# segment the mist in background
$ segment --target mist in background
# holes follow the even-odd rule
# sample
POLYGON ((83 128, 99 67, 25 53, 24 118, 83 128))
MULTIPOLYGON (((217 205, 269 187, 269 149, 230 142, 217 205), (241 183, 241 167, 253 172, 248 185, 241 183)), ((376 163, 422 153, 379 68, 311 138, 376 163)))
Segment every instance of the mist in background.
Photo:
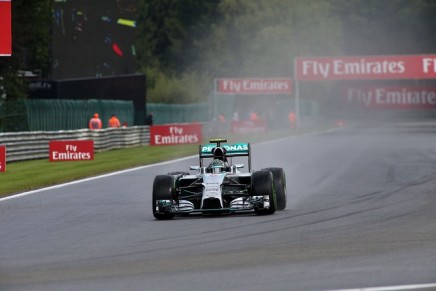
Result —
MULTIPOLYGON (((12 72, 23 71, 38 72, 43 79, 74 78, 142 73, 147 75, 147 101, 154 103, 207 103, 213 90, 215 78, 294 78, 294 57, 327 56, 350 56, 416 54, 432 54, 436 45, 436 39, 433 35, 436 30, 436 0, 392 0, 388 1, 370 0, 177 0, 55 0, 34 0, 30 4, 23 0, 14 0, 12 4, 13 18, 13 57, 0 59, 0 72, 3 77, 1 94, 5 100, 24 98, 25 84, 12 72)), ((358 102, 361 98, 344 98, 343 93, 350 86, 415 86, 417 90, 434 86, 434 81, 425 81, 392 81, 312 82, 302 83, 300 89, 302 100, 307 101, 312 111, 337 117, 341 115, 356 115, 349 107, 360 110, 363 116, 368 108, 358 102)), ((246 106, 256 104, 258 108, 264 108, 265 104, 274 103, 276 107, 267 109, 273 112, 285 103, 286 110, 291 109, 295 96, 288 96, 286 100, 279 96, 249 96, 231 102, 236 106, 246 106)))
MULTIPOLYGON (((224 77, 278 77, 293 78, 294 57, 325 56, 350 56, 416 54, 432 54, 436 43, 436 39, 433 35, 436 30, 436 1, 420 0, 415 1, 401 0, 382 1, 374 0, 310 0, 306 1, 292 0, 227 0, 187 1, 155 1, 140 1, 139 34, 136 43, 140 46, 145 46, 138 55, 138 69, 148 72, 150 82, 149 101, 154 102, 206 102, 208 96, 213 89, 213 79, 224 77), (175 84, 184 88, 163 91, 160 87, 170 88, 175 84)), ((372 115, 395 115, 395 112, 403 114, 406 110, 382 110, 380 114, 351 98, 347 98, 343 92, 350 86, 433 86, 433 81, 402 81, 309 82, 301 84, 301 97, 316 107, 320 114, 336 118, 365 117, 372 115)), ((264 107, 265 96, 258 97, 244 99, 241 106, 259 103, 259 107, 264 107)), ((270 100, 279 107, 283 101, 280 96, 270 96, 270 100)), ((293 103, 293 95, 287 99, 293 103)))

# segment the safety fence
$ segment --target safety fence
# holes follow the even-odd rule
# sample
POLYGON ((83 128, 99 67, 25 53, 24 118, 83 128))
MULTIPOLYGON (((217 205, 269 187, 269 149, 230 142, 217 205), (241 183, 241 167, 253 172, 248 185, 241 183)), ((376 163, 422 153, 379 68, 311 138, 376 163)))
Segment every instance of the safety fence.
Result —
POLYGON ((87 128, 88 121, 97 111, 105 126, 111 115, 115 113, 121 122, 133 125, 134 119, 134 107, 132 101, 114 100, 101 100, 97 99, 79 100, 42 99, 25 99, 21 100, 17 100, 0 102, 0 132, 40 131, 48 131, 71 130, 87 128))
MULTIPOLYGON (((95 112, 99 113, 105 128, 111 115, 115 113, 122 123, 126 123, 130 126, 134 125, 135 111, 132 101, 91 99, 85 100, 59 99, 24 99, 11 101, 0 101, 0 132, 49 131, 84 129, 95 112)), ((220 96, 219 102, 215 98, 212 103, 176 104, 148 103, 144 111, 153 114, 153 124, 185 123, 194 122, 205 122, 212 121, 217 117, 217 113, 223 114, 227 120, 234 120, 237 112, 239 120, 247 119, 249 104, 255 103, 241 103, 233 96, 220 96)), ((287 117, 290 110, 294 110, 292 101, 287 99, 279 99, 265 104, 257 104, 257 110, 263 118, 268 120, 272 128, 286 127, 288 123, 287 117)), ((301 102, 300 113, 302 118, 315 116, 319 114, 317 103, 308 101, 301 102)))
POLYGON ((208 112, 208 103, 186 104, 170 104, 154 103, 150 103, 146 105, 148 113, 153 113, 153 123, 156 124, 179 123, 198 122, 204 122, 209 119, 208 112))
MULTIPOLYGON (((6 161, 10 162, 49 158, 49 142, 55 140, 59 141, 66 140, 94 140, 94 152, 101 152, 115 149, 119 149, 140 146, 147 146, 151 144, 150 139, 150 126, 145 125, 143 126, 138 126, 115 128, 107 128, 99 130, 80 129, 76 130, 44 131, 36 131, 16 132, 0 133, 0 146, 6 146, 6 161)), ((203 138, 220 137, 226 136, 233 133, 232 125, 233 121, 229 122, 209 121, 207 122, 201 122, 203 138)), ((333 121, 320 118, 306 118, 303 123, 301 129, 306 130, 311 130, 328 126, 333 121)), ((249 132, 237 132, 242 136, 247 133, 253 133, 260 128, 248 122, 250 124, 237 124, 244 129, 250 129, 249 132)))
MULTIPOLYGON (((91 99, 85 100, 59 99, 22 99, 24 100, 0 101, 0 132, 43 131, 74 130, 87 128, 87 123, 94 113, 99 113, 101 119, 105 128, 111 115, 116 114, 121 123, 126 123, 130 126, 134 124, 135 111, 132 101, 91 99)), ((146 106, 147 112, 153 112, 154 118, 154 124, 182 123, 193 122, 203 122, 208 120, 208 103, 190 104, 171 104, 151 103, 146 106)))
POLYGON ((35 131, 31 132, 3 133, 0 134, 0 145, 5 145, 7 154, 7 162, 19 161, 35 159, 49 158, 49 142, 53 140, 93 140, 95 153, 108 150, 132 147, 150 144, 150 139, 149 126, 135 126, 123 128, 110 128, 92 131, 88 129, 53 131, 35 131))
MULTIPOLYGON (((266 99, 261 102, 250 102, 246 100, 242 102, 234 96, 229 96, 221 96, 214 98, 208 103, 184 104, 172 104, 150 103, 146 105, 146 111, 153 114, 153 120, 154 124, 182 123, 195 122, 206 122, 215 120, 219 114, 222 114, 226 120, 234 120, 237 112, 239 120, 247 119, 251 108, 255 109, 263 118, 268 120, 271 127, 274 128, 286 127, 288 124, 288 115, 290 111, 294 111, 294 101, 288 98, 276 99, 273 101, 266 99)), ((318 103, 312 101, 302 100, 300 103, 300 112, 301 118, 307 118, 319 115, 318 103)))

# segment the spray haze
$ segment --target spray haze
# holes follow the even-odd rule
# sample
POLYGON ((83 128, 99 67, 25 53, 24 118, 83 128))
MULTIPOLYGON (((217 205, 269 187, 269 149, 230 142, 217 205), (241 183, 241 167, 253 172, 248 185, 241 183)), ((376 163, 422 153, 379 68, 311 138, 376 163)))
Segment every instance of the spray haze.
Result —
MULTIPOLYGON (((213 78, 294 78, 294 58, 299 57, 322 56, 364 56, 428 54, 433 52, 436 40, 432 37, 436 24, 432 16, 436 11, 436 2, 420 0, 415 1, 399 0, 386 1, 368 0, 310 0, 306 1, 292 0, 224 0, 192 1, 143 1, 148 10, 148 15, 143 23, 147 24, 142 30, 143 44, 149 45, 149 57, 142 60, 141 68, 150 66, 168 76, 188 80, 184 75, 196 76, 183 83, 181 94, 169 94, 177 96, 177 100, 165 97, 166 102, 183 103, 185 99, 196 102, 206 102, 213 85, 213 78), (200 90, 196 90, 200 83, 204 84, 200 90), (190 87, 194 93, 189 95, 190 87)), ((303 117, 349 118, 355 116, 361 119, 365 111, 371 111, 371 115, 403 115, 408 112, 385 109, 377 111, 345 102, 342 92, 351 86, 367 86, 431 86, 433 81, 387 80, 370 80, 366 81, 354 81, 304 82, 300 87, 303 117)), ((254 95, 238 98, 222 97, 219 101, 233 104, 235 108, 222 109, 229 119, 232 115, 232 111, 245 110, 252 106, 265 115, 273 113, 275 118, 281 118, 285 125, 287 111, 294 110, 294 96, 259 96, 254 95)), ((151 91, 149 99, 159 101, 159 95, 151 91)), ((153 74, 149 74, 149 81, 153 84, 153 74)))
MULTIPOLYGON (((303 52, 312 55, 318 55, 322 54, 333 55, 339 53, 340 33, 340 23, 331 16, 331 4, 325 1, 286 1, 274 0, 272 1, 220 1, 218 8, 221 18, 211 26, 209 37, 200 44, 198 57, 194 63, 196 67, 209 72, 216 77, 237 78, 293 78, 293 59, 303 52)), ((234 109, 242 119, 247 118, 253 111, 276 126, 288 126, 287 116, 290 111, 295 110, 292 95, 254 95, 235 96, 234 109)), ((307 111, 313 111, 313 100, 304 100, 307 111)), ((231 109, 224 110, 229 117, 233 114, 231 109)))

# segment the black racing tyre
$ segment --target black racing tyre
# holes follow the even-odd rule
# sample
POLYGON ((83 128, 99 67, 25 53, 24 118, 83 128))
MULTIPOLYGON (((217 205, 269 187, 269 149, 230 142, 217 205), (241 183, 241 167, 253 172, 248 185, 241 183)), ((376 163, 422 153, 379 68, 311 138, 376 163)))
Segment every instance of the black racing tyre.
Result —
POLYGON ((263 215, 267 215, 275 213, 277 206, 276 198, 275 193, 273 186, 273 174, 269 171, 257 171, 252 174, 252 182, 251 186, 252 190, 251 192, 253 196, 261 196, 268 195, 269 197, 270 207, 267 209, 261 209, 255 208, 256 214, 263 215))
POLYGON ((156 219, 160 220, 164 220, 171 219, 175 216, 174 213, 168 212, 158 212, 157 209, 159 200, 168 200, 172 201, 174 192, 174 177, 170 175, 159 175, 155 177, 153 185, 152 203, 152 207, 153 215, 156 219))
POLYGON ((274 189, 275 191, 277 203, 277 210, 283 210, 286 208, 287 200, 287 195, 286 180, 285 173, 283 169, 283 168, 272 167, 270 168, 266 168, 261 170, 270 171, 273 175, 274 189))

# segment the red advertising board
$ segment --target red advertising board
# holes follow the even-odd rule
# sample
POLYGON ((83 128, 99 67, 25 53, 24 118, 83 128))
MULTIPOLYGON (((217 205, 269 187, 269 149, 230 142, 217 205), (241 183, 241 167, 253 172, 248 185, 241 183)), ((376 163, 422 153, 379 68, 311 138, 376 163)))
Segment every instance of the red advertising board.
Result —
POLYGON ((6 170, 6 146, 0 146, 0 172, 5 172, 6 170))
POLYGON ((49 160, 52 162, 75 161, 81 161, 94 160, 94 142, 91 140, 65 140, 61 141, 49 141, 49 160))
POLYGON ((10 56, 12 53, 12 44, 11 23, 11 0, 0 0, 0 56, 10 56))
POLYGON ((295 62, 296 68, 296 81, 302 81, 325 80, 360 80, 364 79, 368 80, 379 79, 431 79, 436 78, 436 55, 398 55, 396 56, 372 56, 350 57, 322 57, 296 58, 295 62))
POLYGON ((166 145, 189 144, 196 144, 201 143, 202 139, 202 125, 198 123, 194 123, 190 124, 180 124, 158 125, 150 126, 150 145, 166 145))
POLYGON ((285 94, 290 95, 292 92, 292 80, 284 78, 222 78, 220 79, 216 79, 216 92, 214 92, 218 94, 245 95, 252 95, 275 94, 285 94))
POLYGON ((412 86, 364 86, 358 88, 352 87, 343 89, 342 95, 347 103, 359 105, 369 108, 380 109, 436 109, 436 87, 412 86))

